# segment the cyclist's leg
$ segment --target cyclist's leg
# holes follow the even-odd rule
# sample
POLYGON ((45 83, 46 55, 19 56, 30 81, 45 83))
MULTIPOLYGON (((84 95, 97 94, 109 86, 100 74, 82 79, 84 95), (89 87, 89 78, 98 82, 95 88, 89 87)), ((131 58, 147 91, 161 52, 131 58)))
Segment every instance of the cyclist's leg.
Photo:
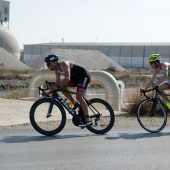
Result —
MULTIPOLYGON (((163 83, 158 87, 158 90, 162 92, 163 94, 167 94, 163 91, 165 90, 169 90, 170 88, 170 81, 167 81, 163 83)), ((170 102, 170 99, 165 95, 161 95, 162 98, 167 101, 170 102)))
MULTIPOLYGON (((61 92, 65 95, 63 96, 67 96, 65 97, 67 98, 74 104, 76 104, 76 102, 70 93, 66 92, 62 92, 64 91, 61 92)), ((67 87, 67 86, 60 88, 63 90, 68 90, 67 87)))
POLYGON ((88 116, 88 108, 87 104, 84 99, 83 97, 85 96, 85 91, 77 91, 76 99, 78 100, 80 104, 82 109, 85 116, 88 116))
POLYGON ((83 97, 85 96, 85 91, 79 91, 81 90, 77 91, 76 99, 78 100, 80 104, 84 114, 85 120, 85 122, 81 122, 78 126, 83 128, 84 127, 89 126, 87 125, 92 125, 93 124, 91 120, 89 120, 89 115, 87 103, 85 101, 83 97))
POLYGON ((88 77, 84 76, 86 77, 82 77, 79 81, 78 85, 77 86, 77 93, 76 98, 79 102, 83 111, 85 118, 85 124, 83 124, 78 126, 82 126, 83 128, 83 126, 92 125, 92 121, 89 121, 89 116, 88 107, 86 101, 84 99, 84 95, 85 97, 87 87, 89 82, 90 82, 90 77, 86 76, 88 77))

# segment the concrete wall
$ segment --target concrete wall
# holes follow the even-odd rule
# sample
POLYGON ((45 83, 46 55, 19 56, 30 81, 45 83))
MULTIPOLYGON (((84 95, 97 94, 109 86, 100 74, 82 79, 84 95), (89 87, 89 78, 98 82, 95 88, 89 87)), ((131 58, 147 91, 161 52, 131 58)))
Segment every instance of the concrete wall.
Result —
POLYGON ((148 56, 153 53, 160 53, 162 57, 162 61, 166 61, 169 62, 170 60, 170 43, 151 43, 142 43, 112 43, 47 43, 45 44, 40 44, 24 45, 24 61, 25 63, 38 57, 47 51, 55 48, 62 49, 73 49, 94 50, 98 50, 100 51, 110 58, 123 67, 130 67, 145 68, 149 67, 148 60, 148 56))

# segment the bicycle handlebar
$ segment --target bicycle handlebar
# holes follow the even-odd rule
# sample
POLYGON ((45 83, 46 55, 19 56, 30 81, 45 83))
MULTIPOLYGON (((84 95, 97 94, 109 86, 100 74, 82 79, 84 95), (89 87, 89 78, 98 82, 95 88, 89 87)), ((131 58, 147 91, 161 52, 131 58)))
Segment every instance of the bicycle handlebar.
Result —
POLYGON ((49 82, 46 80, 45 82, 47 87, 55 86, 55 87, 59 88, 60 86, 60 85, 54 82, 49 82))
POLYGON ((149 99, 150 97, 145 94, 150 91, 154 91, 154 90, 159 93, 163 93, 158 90, 158 86, 157 86, 151 89, 145 90, 141 89, 141 94, 142 96, 142 92, 144 96, 149 99))
POLYGON ((61 85, 54 83, 56 82, 48 82, 46 79, 45 84, 46 88, 40 88, 42 87, 37 88, 39 89, 39 94, 40 96, 41 92, 43 92, 47 90, 50 90, 48 89, 52 86, 59 88, 60 86, 61 85))

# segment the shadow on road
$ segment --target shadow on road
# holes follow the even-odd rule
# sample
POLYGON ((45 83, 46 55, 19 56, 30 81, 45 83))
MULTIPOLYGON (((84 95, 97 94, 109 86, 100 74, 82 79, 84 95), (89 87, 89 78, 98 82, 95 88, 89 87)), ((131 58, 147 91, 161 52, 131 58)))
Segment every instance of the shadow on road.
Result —
POLYGON ((149 133, 145 132, 147 133, 138 133, 136 134, 132 133, 134 134, 126 133, 118 133, 119 136, 111 137, 107 137, 104 139, 113 140, 119 139, 134 140, 144 138, 151 138, 165 136, 170 136, 170 132, 166 132, 162 133, 164 132, 154 133, 149 133))
POLYGON ((37 141, 47 141, 61 139, 76 138, 80 138, 89 136, 93 136, 96 134, 84 134, 82 135, 63 135, 47 136, 10 136, 3 138, 5 139, 0 140, 0 143, 23 143, 37 141))

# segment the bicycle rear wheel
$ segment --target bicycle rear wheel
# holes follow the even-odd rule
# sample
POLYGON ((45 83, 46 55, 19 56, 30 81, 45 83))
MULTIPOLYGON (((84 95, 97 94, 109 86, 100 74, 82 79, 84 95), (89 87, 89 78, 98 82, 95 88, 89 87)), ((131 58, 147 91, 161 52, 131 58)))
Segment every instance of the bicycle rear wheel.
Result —
POLYGON ((152 109, 154 102, 152 99, 147 99, 143 101, 139 104, 137 111, 137 118, 140 125, 147 131, 152 133, 156 133, 162 130, 166 125, 167 120, 167 116, 166 112, 164 108, 159 101, 157 102, 154 109, 152 109))
POLYGON ((48 108, 49 110, 51 99, 49 98, 44 98, 40 99, 33 104, 30 110, 30 121, 35 130, 40 133, 44 135, 50 136, 54 135, 58 133, 64 128, 66 121, 66 114, 64 109, 61 104, 56 101, 54 101, 53 107, 51 113, 51 114, 47 119, 48 108))
POLYGON ((89 99, 90 104, 89 106, 89 110, 90 120, 92 120, 93 124, 94 125, 88 126, 87 125, 87 129, 92 132, 96 134, 103 134, 108 132, 112 128, 114 124, 115 118, 114 112, 111 106, 105 101, 101 99, 95 98, 90 100, 89 99))

